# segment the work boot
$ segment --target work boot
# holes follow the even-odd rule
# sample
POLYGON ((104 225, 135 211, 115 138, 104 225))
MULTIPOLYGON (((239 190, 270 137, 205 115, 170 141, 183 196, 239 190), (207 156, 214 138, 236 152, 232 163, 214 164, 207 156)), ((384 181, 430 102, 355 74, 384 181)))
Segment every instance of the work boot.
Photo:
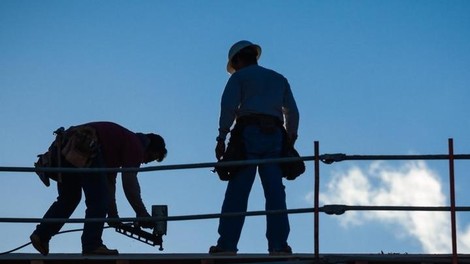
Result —
POLYGON ((269 255, 274 256, 275 256, 292 255, 292 250, 290 246, 288 244, 284 249, 278 250, 273 250, 269 252, 269 255))
POLYGON ((83 251, 82 254, 85 255, 91 256, 92 255, 117 255, 119 254, 118 250, 114 249, 109 249, 104 245, 102 245, 97 248, 93 250, 87 251, 83 251))
POLYGON ((237 255, 237 252, 233 251, 227 251, 217 246, 211 246, 209 250, 209 254, 213 255, 226 256, 233 256, 237 255))
POLYGON ((30 237, 30 239, 31 243, 36 250, 40 253, 45 256, 47 256, 49 252, 49 247, 48 242, 42 241, 38 234, 37 234, 34 232, 33 232, 30 237))

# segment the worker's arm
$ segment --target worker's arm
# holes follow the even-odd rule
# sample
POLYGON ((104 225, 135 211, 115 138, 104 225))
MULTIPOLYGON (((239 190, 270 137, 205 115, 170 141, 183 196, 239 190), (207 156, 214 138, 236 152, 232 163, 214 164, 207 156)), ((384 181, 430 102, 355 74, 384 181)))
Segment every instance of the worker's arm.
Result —
POLYGON ((135 212, 138 217, 142 217, 149 216, 141 197, 141 192, 139 183, 137 177, 137 173, 133 172, 122 172, 122 183, 125 195, 129 203, 135 212))
MULTIPOLYGON (((141 197, 140 185, 138 181, 136 172, 122 172, 122 181, 124 192, 128 201, 136 213, 136 217, 150 217, 150 215, 146 209, 141 197)), ((138 224, 139 225, 146 228, 152 228, 154 225, 154 223, 146 221, 139 221, 138 224)))

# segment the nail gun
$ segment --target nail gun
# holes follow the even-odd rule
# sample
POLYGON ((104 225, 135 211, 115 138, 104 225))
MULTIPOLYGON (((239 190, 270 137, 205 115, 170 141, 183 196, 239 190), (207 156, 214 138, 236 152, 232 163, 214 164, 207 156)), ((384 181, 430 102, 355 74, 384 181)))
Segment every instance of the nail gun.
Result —
POLYGON ((167 229, 167 221, 165 220, 168 216, 168 209, 167 205, 152 205, 152 217, 160 219, 155 222, 152 233, 146 231, 140 228, 140 227, 137 223, 127 224, 122 223, 115 226, 115 231, 122 234, 134 239, 138 240, 149 245, 153 246, 160 245, 159 250, 162 251, 163 249, 163 241, 162 236, 166 235, 167 229))

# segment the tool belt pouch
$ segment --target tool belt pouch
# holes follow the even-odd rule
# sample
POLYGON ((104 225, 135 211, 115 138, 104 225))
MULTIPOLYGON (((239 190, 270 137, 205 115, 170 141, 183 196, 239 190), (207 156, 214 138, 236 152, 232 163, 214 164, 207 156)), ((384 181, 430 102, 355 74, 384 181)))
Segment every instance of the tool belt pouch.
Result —
MULTIPOLYGON (((48 149, 45 153, 37 155, 38 159, 34 164, 35 168, 52 168, 61 167, 60 160, 60 148, 62 141, 63 126, 54 132, 57 136, 48 149)), ((50 179, 59 182, 61 181, 61 172, 42 172, 36 171, 36 173, 40 179, 47 187, 50 186, 50 179)))
POLYGON ((70 127, 66 132, 66 142, 61 152, 65 159, 74 166, 80 168, 85 167, 89 167, 96 156, 99 148, 98 143, 98 139, 96 131, 93 127, 84 125, 85 126, 70 127))
POLYGON ((288 143, 287 136, 285 129, 283 130, 284 134, 283 147, 281 155, 282 158, 297 158, 299 159, 291 162, 287 162, 279 163, 284 177, 288 180, 294 180, 298 177, 305 172, 306 167, 304 161, 300 157, 299 153, 293 146, 288 143))
POLYGON ((224 154, 222 159, 218 161, 216 167, 215 165, 215 170, 218 175, 220 180, 224 181, 228 181, 234 178, 238 171, 243 168, 243 165, 227 166, 217 166, 223 163, 229 161, 237 161, 245 159, 245 151, 242 139, 243 126, 238 124, 237 124, 231 132, 230 135, 230 139, 226 150, 224 154))
MULTIPOLYGON (((55 167, 57 166, 54 161, 53 154, 49 151, 45 152, 45 153, 37 155, 38 159, 34 164, 35 169, 36 168, 50 168, 55 167)), ((59 182, 59 178, 58 173, 54 172, 42 172, 36 171, 36 173, 39 177, 40 179, 47 187, 50 186, 50 180, 48 179, 52 179, 59 182)))
POLYGON ((304 162, 300 157, 299 153, 297 151, 294 147, 291 147, 283 153, 282 157, 287 158, 300 158, 296 161, 280 163, 281 169, 283 173, 283 177, 284 177, 288 180, 294 180, 299 176, 305 172, 305 166, 304 162))

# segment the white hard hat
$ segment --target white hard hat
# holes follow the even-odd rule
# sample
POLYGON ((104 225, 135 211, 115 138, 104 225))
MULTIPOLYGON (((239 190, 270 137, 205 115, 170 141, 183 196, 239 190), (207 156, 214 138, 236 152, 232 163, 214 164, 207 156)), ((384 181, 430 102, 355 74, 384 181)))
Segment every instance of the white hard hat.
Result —
POLYGON ((234 44, 233 44, 229 51, 228 55, 227 72, 229 72, 231 74, 236 71, 235 70, 231 65, 231 63, 230 63, 232 59, 238 52, 244 48, 251 46, 255 48, 257 51, 257 58, 258 60, 261 54, 261 47, 258 45, 246 40, 242 40, 238 42, 234 44))

